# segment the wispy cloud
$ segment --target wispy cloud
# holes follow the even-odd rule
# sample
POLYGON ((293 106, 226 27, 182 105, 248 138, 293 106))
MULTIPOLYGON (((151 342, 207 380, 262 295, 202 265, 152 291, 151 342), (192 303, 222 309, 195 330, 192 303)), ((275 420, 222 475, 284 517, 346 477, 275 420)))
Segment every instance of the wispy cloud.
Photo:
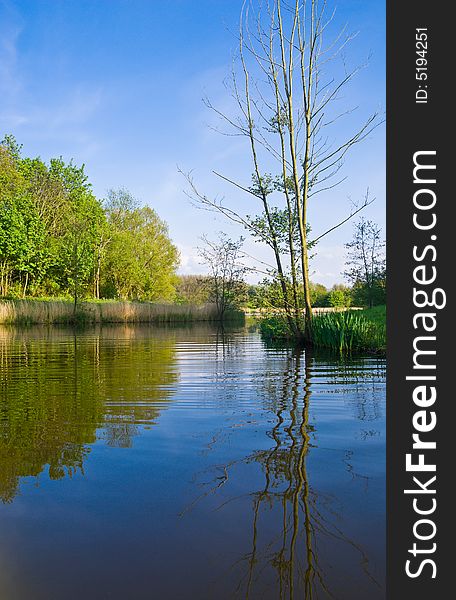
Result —
POLYGON ((59 128, 76 125, 83 125, 89 121, 102 107, 103 93, 101 87, 92 88, 89 86, 80 86, 71 89, 66 92, 65 97, 57 106, 52 107, 47 106, 35 117, 47 120, 51 128, 59 128))
POLYGON ((21 81, 17 69, 17 59, 18 55, 17 46, 19 37, 23 29, 23 24, 21 19, 9 1, 0 3, 0 93, 2 96, 3 103, 14 99, 21 89, 21 81))

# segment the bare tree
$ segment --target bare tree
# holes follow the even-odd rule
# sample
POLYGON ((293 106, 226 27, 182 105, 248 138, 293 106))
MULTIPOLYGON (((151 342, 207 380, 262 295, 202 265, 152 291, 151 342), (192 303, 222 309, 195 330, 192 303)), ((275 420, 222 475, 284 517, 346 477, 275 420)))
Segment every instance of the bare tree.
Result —
POLYGON ((198 248, 198 252, 204 264, 209 267, 212 292, 213 298, 216 304, 218 315, 221 321, 225 317, 228 311, 237 307, 245 287, 244 281, 244 277, 248 270, 240 261, 242 255, 241 248, 244 241, 242 237, 235 241, 231 240, 227 235, 221 232, 217 241, 210 241, 207 237, 203 237, 204 247, 198 248))
POLYGON ((364 292, 364 296, 369 306, 372 307, 376 291, 384 286, 386 271, 386 266, 384 250, 385 244, 381 237, 381 230, 377 224, 372 221, 361 218, 355 225, 355 233, 352 241, 345 245, 348 251, 347 268, 344 274, 349 281, 364 292))
POLYGON ((273 2, 244 1, 240 19, 238 60, 233 65, 232 75, 227 86, 235 102, 237 114, 233 116, 220 111, 206 98, 206 103, 230 129, 224 134, 244 136, 248 140, 253 168, 252 184, 244 184, 218 172, 214 174, 258 200, 261 212, 252 218, 233 209, 222 200, 210 198, 199 191, 190 175, 186 174, 191 190, 189 194, 200 207, 217 211, 246 228, 249 233, 269 246, 274 254, 276 276, 280 282, 286 314, 291 328, 298 335, 310 340, 312 311, 310 297, 309 246, 343 224, 372 202, 368 195, 340 222, 331 225, 313 240, 309 238, 310 229, 308 215, 309 202, 319 194, 332 189, 346 179, 340 173, 348 151, 367 137, 383 121, 376 111, 370 115, 345 138, 340 140, 332 126, 341 119, 354 111, 353 107, 338 109, 341 93, 364 65, 349 69, 343 59, 343 49, 355 37, 344 28, 328 43, 324 43, 324 36, 336 13, 328 14, 327 1, 305 0, 288 3, 278 0, 273 2), (304 327, 301 320, 302 308, 298 292, 300 285, 303 289, 304 327), (331 64, 341 58, 342 69, 335 75, 336 68, 331 64), (287 278, 292 281, 291 294, 287 285, 287 278))

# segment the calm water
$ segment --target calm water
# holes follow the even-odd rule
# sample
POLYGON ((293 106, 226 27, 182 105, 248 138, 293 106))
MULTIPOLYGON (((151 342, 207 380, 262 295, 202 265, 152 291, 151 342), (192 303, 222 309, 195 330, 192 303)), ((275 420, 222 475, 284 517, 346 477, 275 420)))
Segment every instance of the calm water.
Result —
POLYGON ((1 390, 0 417, 0 596, 2 600, 204 599, 256 598, 368 600, 384 599, 385 503, 385 361, 365 358, 341 362, 330 357, 290 350, 267 349, 256 332, 242 329, 225 333, 206 327, 164 329, 121 326, 79 333, 62 329, 0 330, 1 390))

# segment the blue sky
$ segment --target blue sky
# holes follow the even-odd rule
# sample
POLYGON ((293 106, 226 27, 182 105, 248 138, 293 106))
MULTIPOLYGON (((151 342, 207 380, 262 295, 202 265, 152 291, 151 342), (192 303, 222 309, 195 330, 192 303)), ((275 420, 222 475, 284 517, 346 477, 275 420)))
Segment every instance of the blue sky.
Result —
MULTIPOLYGON (((249 184, 249 149, 246 141, 222 136, 209 127, 214 118, 201 99, 207 95, 216 106, 226 107, 227 99, 223 81, 230 71, 241 0, 32 0, 0 0, 0 135, 14 133, 27 155, 39 155, 45 160, 59 155, 85 165, 96 194, 102 198, 109 188, 126 187, 143 203, 152 206, 169 225, 171 236, 181 250, 183 273, 205 272, 195 252, 201 235, 223 230, 236 237, 243 232, 221 218, 194 208, 183 192, 187 185, 176 167, 192 172, 201 190, 210 195, 226 196, 237 207, 248 201, 242 193, 226 187, 210 172, 215 169, 249 184)), ((363 70, 346 93, 347 105, 359 105, 358 122, 371 111, 385 109, 385 8, 383 0, 338 0, 335 25, 347 24, 350 30, 360 32, 345 53, 349 64, 360 64, 371 53, 369 68, 363 70)), ((350 205, 348 197, 358 200, 368 187, 376 200, 365 214, 383 226, 385 218, 385 168, 384 131, 381 127, 351 153, 344 170, 347 181, 329 194, 320 195, 309 211, 313 230, 317 235, 346 214, 350 205)), ((312 265, 313 280, 329 285, 343 280, 344 243, 352 236, 350 223, 322 241, 312 265)), ((246 242, 247 253, 267 261, 267 252, 254 243, 246 242)))

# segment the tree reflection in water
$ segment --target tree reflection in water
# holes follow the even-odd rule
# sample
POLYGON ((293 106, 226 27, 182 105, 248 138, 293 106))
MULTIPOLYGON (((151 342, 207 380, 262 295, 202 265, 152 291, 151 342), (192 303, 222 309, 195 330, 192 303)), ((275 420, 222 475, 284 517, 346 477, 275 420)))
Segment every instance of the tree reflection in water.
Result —
MULTIPOLYGON (((264 487, 248 493, 251 500, 251 548, 232 568, 244 563, 243 575, 236 589, 236 597, 254 598, 263 597, 261 590, 266 571, 272 569, 276 574, 277 594, 273 596, 282 599, 304 598, 308 600, 339 597, 337 591, 329 588, 324 575, 329 563, 319 560, 319 548, 324 539, 349 546, 358 556, 359 562, 365 574, 377 589, 380 585, 369 572, 369 560, 362 547, 345 535, 339 526, 341 516, 334 507, 334 498, 325 497, 312 488, 307 467, 307 460, 315 438, 315 428, 309 421, 314 358, 310 350, 292 350, 288 354, 282 377, 269 380, 267 372, 264 381, 268 408, 274 416, 274 425, 267 432, 273 443, 270 449, 255 451, 242 459, 216 467, 216 476, 201 495, 180 514, 184 515, 207 496, 215 494, 229 483, 231 471, 241 463, 259 466, 264 478, 264 487), (265 542, 265 535, 260 535, 263 524, 266 531, 271 528, 271 518, 274 518, 275 535, 265 542)), ((367 402, 364 390, 356 388, 356 378, 360 376, 346 365, 341 370, 335 369, 338 384, 355 383, 355 390, 359 391, 355 411, 360 419, 371 420, 366 411, 374 411, 374 420, 379 407, 367 402)), ((218 353, 221 361, 233 352, 231 340, 220 332, 218 353)), ((348 452, 345 459, 346 470, 354 477, 364 477, 354 472, 348 452)), ((227 504, 243 498, 231 497, 221 503, 216 510, 223 509, 227 504)), ((371 429, 370 436, 378 433, 371 429)))
MULTIPOLYGON (((0 329, 0 365, 2 372, 0 414, 0 499, 10 503, 19 492, 21 479, 48 471, 51 479, 79 476, 90 463, 100 474, 65 485, 52 485, 42 493, 28 490, 21 501, 3 509, 15 518, 26 541, 34 506, 40 508, 45 527, 40 532, 44 537, 55 516, 48 511, 55 497, 61 502, 61 526, 83 498, 91 507, 81 515, 82 528, 71 533, 75 541, 92 539, 94 521, 103 523, 104 553, 87 548, 86 564, 94 564, 114 547, 125 573, 153 573, 162 590, 171 582, 177 595, 187 593, 188 580, 169 582, 175 569, 184 572, 190 561, 198 573, 191 589, 194 597, 299 598, 310 600, 332 597, 352 600, 384 597, 368 571, 382 579, 383 468, 382 407, 384 396, 382 361, 360 359, 343 362, 306 351, 265 349, 258 335, 239 330, 230 332, 199 326, 194 330, 182 328, 115 327, 80 333, 56 328, 21 331, 0 329), (152 567, 143 548, 157 545, 156 562, 152 567), (203 492, 198 498, 188 474, 194 472, 203 492), (132 546, 143 559, 140 570, 130 558, 132 546), (131 452, 105 452, 101 445, 135 449, 131 452), (134 437, 153 425, 153 435, 144 434, 140 444, 134 444, 134 437), (106 493, 100 489, 99 481, 108 481, 106 493), (181 519, 175 515, 186 506, 181 519), (173 410, 162 413, 172 402, 173 410)), ((67 538, 62 536, 57 552, 65 567, 71 565, 72 548, 67 556, 67 538)), ((37 562, 30 581, 42 568, 37 562)), ((110 570, 102 586, 112 582, 110 570)), ((31 545, 33 566, 37 547, 31 545)))
POLYGON ((84 472, 84 463, 92 445, 100 436, 111 447, 130 447, 140 425, 154 423, 172 393, 171 386, 178 381, 174 332, 155 332, 154 336, 139 328, 119 326, 95 331, 87 335, 69 330, 35 328, 29 331, 0 329, 1 402, 0 407, 0 499, 4 502, 11 502, 17 494, 20 477, 39 476, 47 466, 50 479, 58 479, 84 472))

